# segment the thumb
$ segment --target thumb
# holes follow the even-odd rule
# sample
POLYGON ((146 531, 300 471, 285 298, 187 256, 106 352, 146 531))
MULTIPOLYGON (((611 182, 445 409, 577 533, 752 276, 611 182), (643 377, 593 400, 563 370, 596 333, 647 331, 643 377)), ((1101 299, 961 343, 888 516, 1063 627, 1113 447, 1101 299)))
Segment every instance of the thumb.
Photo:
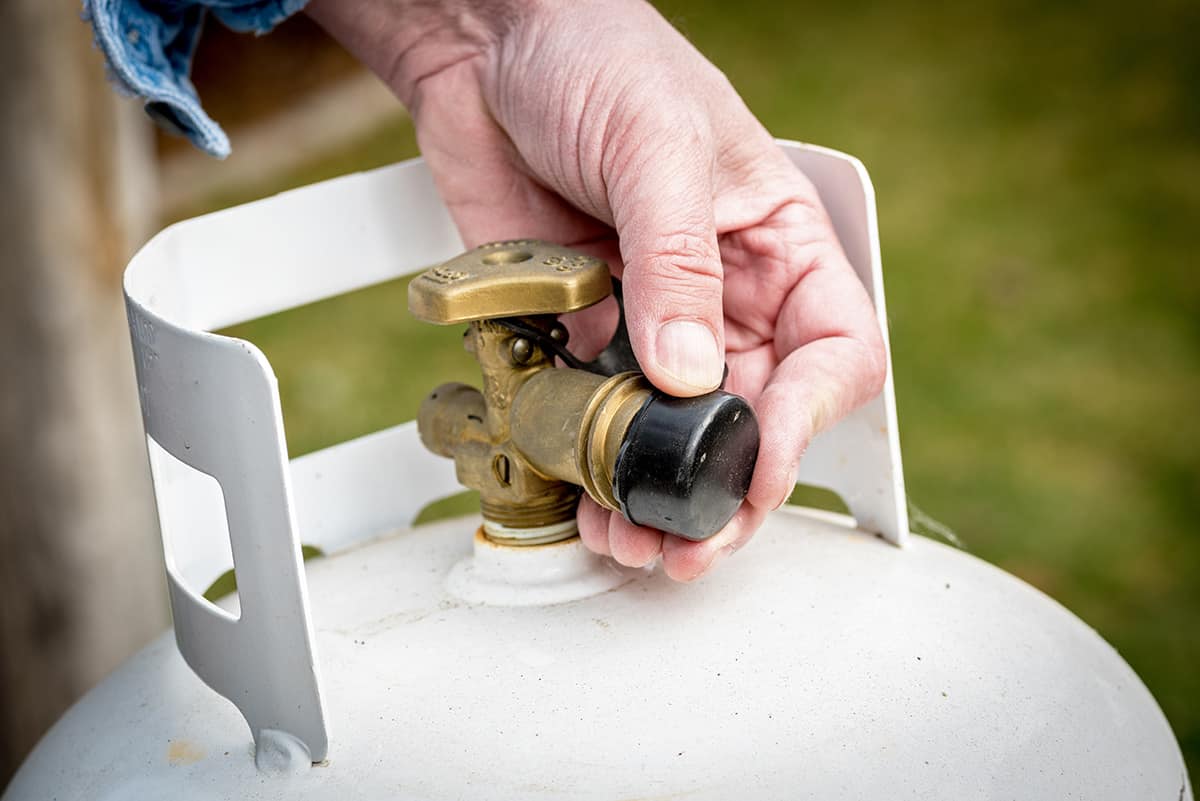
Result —
POLYGON ((690 148, 679 144, 663 136, 667 149, 639 147, 642 151, 657 151, 638 159, 615 159, 622 164, 620 180, 608 181, 609 204, 619 239, 624 270, 623 283, 626 320, 633 350, 645 374, 658 389, 677 396, 695 396, 715 389, 722 380, 725 362, 722 296, 722 271, 713 210, 712 152, 699 143, 690 148))

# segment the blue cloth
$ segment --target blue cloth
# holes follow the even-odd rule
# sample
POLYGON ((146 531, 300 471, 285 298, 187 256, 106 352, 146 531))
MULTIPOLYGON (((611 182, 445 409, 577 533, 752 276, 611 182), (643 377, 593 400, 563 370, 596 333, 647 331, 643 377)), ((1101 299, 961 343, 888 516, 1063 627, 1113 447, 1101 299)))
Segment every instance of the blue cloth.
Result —
POLYGON ((229 139, 220 126, 205 113, 189 76, 193 55, 207 11, 232 30, 265 34, 284 19, 300 10, 308 0, 84 0, 84 20, 91 22, 97 44, 107 59, 110 74, 119 91, 145 98, 147 113, 168 130, 188 137, 197 147, 218 158, 225 158, 230 152, 229 139))

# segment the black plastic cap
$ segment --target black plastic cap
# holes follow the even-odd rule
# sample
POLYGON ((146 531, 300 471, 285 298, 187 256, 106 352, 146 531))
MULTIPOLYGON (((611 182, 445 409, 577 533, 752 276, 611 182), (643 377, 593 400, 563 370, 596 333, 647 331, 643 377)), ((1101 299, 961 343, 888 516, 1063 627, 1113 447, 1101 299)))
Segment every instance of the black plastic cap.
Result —
POLYGON ((655 393, 631 423, 615 464, 614 493, 627 520, 693 540, 704 540, 719 531, 733 516, 748 492, 759 446, 759 428, 753 411, 743 398, 720 390, 694 398, 678 398, 655 393))

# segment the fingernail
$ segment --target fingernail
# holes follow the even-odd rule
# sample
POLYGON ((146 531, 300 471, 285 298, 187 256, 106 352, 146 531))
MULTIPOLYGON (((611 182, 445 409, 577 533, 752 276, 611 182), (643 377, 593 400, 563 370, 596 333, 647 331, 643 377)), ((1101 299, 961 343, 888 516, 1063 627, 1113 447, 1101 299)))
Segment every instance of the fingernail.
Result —
POLYGON ((729 545, 722 548, 716 552, 705 571, 705 573, 709 572, 730 556, 736 550, 733 545, 729 545))
POLYGON ((659 332, 656 345, 657 349, 656 356, 660 367, 681 383, 701 391, 708 391, 716 388, 720 383, 724 368, 722 356, 716 339, 712 331, 702 323, 686 320, 676 320, 665 325, 659 332))
POLYGON ((770 508, 771 511, 776 511, 788 501, 795 489, 795 485, 793 484, 779 497, 777 499, 770 508))
POLYGON ((795 491, 796 491, 799 473, 799 465, 796 465, 789 473, 789 479, 782 494, 772 508, 772 510, 776 510, 786 503, 795 491))

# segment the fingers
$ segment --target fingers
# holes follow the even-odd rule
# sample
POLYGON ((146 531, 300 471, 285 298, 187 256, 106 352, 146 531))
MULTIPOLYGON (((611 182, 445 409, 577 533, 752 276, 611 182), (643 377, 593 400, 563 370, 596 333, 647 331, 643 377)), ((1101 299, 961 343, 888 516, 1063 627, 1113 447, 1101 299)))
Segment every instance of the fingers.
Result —
POLYGON ((632 524, 621 516, 602 507, 585 495, 580 502, 577 518, 581 538, 588 549, 603 555, 611 555, 618 563, 631 567, 642 567, 654 561, 661 553, 664 537, 662 532, 632 524))
POLYGON ((579 505, 578 520, 581 538, 588 549, 599 554, 612 556, 618 563, 632 567, 642 567, 653 562, 661 553, 665 572, 673 580, 687 582, 695 580, 710 570, 748 541, 764 520, 767 510, 745 503, 724 528, 707 540, 694 542, 630 523, 619 514, 603 508, 585 496, 579 505))
POLYGON ((788 243, 781 249, 766 247, 761 253, 786 266, 795 277, 774 321, 773 339, 760 348, 737 354, 738 380, 765 374, 774 366, 754 404, 762 427, 759 457, 746 501, 723 531, 703 542, 691 542, 630 525, 617 514, 609 514, 603 533, 598 520, 594 539, 603 541, 601 548, 625 565, 647 564, 661 548, 665 573, 677 581, 693 581, 750 538, 770 510, 782 504, 791 492, 800 460, 811 438, 881 391, 886 372, 886 356, 873 304, 837 243, 831 226, 818 206, 801 209, 783 209, 775 216, 779 235, 768 241, 788 243))
POLYGON ((665 535, 660 531, 635 525, 626 520, 620 513, 610 513, 608 532, 608 540, 612 556, 620 563, 632 567, 642 567, 654 561, 661 553, 665 535))
POLYGON ((882 391, 886 370, 886 354, 872 303, 837 245, 831 239, 814 265, 792 291, 782 308, 777 325, 775 345, 781 361, 754 406, 761 425, 759 457, 746 501, 764 510, 780 506, 792 491, 800 461, 812 437, 882 391))
POLYGON ((662 549, 664 570, 670 578, 682 582, 693 581, 715 567, 745 543, 765 520, 766 510, 744 503, 724 528, 707 540, 695 542, 672 536, 664 538, 662 549))
POLYGON ((713 157, 711 144, 700 134, 680 136, 681 126, 675 125, 673 131, 630 131, 612 146, 614 154, 606 159, 608 198, 619 237, 624 268, 625 309, 631 344, 644 372, 659 389, 676 396, 694 396, 717 388, 724 370, 724 341, 722 295, 722 271, 713 210, 713 157))
POLYGON ((577 522, 581 539, 586 547, 595 553, 607 556, 611 555, 608 538, 608 530, 610 511, 598 504, 585 494, 580 501, 577 512, 577 522))

